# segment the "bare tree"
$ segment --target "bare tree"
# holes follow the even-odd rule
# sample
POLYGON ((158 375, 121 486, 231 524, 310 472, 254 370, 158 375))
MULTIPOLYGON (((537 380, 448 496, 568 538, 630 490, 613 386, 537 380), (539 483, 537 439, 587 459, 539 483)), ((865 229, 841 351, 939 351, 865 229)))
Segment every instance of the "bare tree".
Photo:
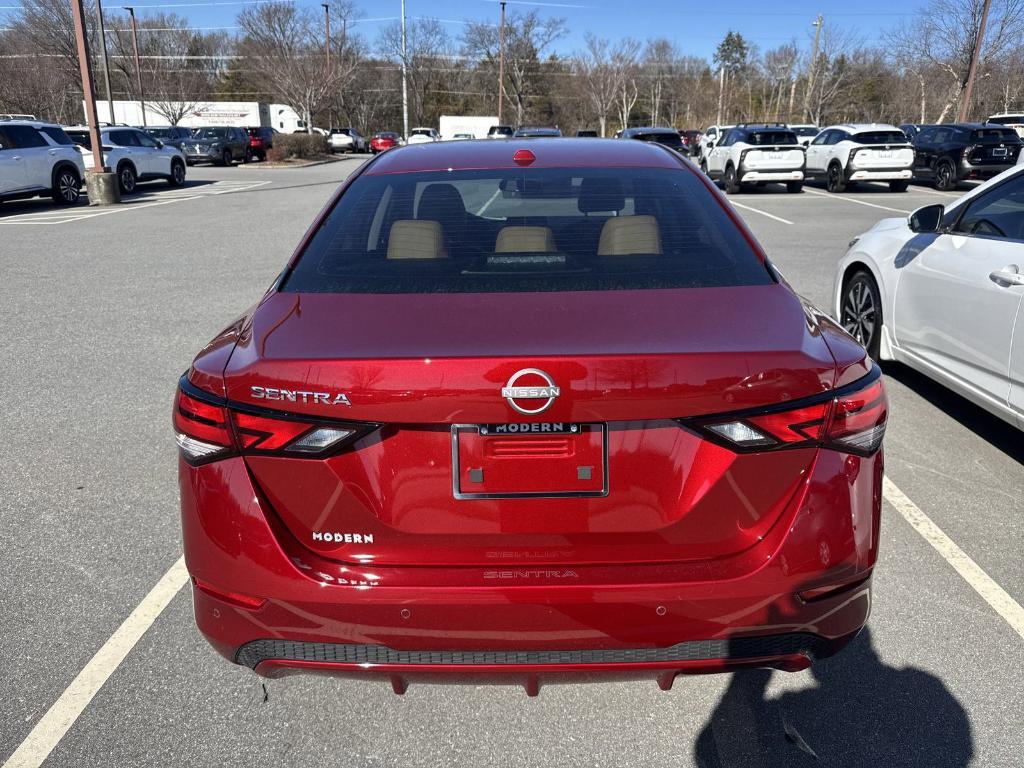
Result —
MULTIPOLYGON (((408 86, 411 119, 417 124, 435 119, 439 113, 437 106, 439 91, 450 90, 444 87, 451 83, 460 65, 448 33, 439 21, 432 19, 417 19, 407 25, 405 60, 408 86)), ((402 61, 401 28, 400 23, 396 22, 381 29, 378 41, 378 48, 383 57, 400 67, 402 61)))
POLYGON ((606 137, 608 116, 616 99, 617 91, 614 71, 610 61, 610 42, 606 39, 597 37, 588 31, 585 36, 586 49, 574 57, 573 68, 576 76, 581 82, 584 94, 592 113, 597 119, 601 137, 606 137))
POLYGON ((260 78, 270 92, 301 115, 307 126, 312 126, 313 117, 353 76, 357 63, 353 57, 333 58, 329 67, 323 51, 325 38, 322 15, 288 2, 271 2, 246 9, 239 14, 238 22, 243 34, 237 46, 240 53, 245 57, 250 69, 260 78))
MULTIPOLYGON (((542 19, 536 10, 525 14, 512 13, 506 18, 505 39, 505 80, 502 87, 506 96, 514 105, 517 125, 522 125, 534 84, 539 78, 542 58, 551 46, 567 32, 564 20, 560 18, 542 19)), ((469 57, 481 59, 496 70, 499 53, 499 30, 495 25, 479 22, 469 22, 464 33, 464 53, 469 57)))
POLYGON ((612 51, 611 59, 616 87, 616 105, 618 112, 619 122, 622 129, 628 128, 629 117, 639 97, 639 88, 637 82, 639 74, 638 58, 640 51, 640 44, 637 40, 630 38, 625 38, 616 45, 612 51))

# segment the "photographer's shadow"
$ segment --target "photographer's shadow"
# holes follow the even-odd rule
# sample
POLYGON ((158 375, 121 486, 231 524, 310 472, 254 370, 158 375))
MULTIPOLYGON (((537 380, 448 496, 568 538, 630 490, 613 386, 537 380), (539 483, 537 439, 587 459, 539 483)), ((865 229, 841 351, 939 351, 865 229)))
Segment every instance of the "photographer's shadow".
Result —
POLYGON ((898 766, 902 768, 958 768, 969 765, 974 752, 968 714, 939 678, 913 667, 895 668, 883 663, 872 646, 869 629, 865 629, 852 643, 835 657, 816 662, 810 671, 816 683, 813 688, 768 699, 767 686, 774 672, 762 669, 734 673, 726 691, 695 743, 695 763, 702 768, 737 768, 833 766, 847 768, 898 766))

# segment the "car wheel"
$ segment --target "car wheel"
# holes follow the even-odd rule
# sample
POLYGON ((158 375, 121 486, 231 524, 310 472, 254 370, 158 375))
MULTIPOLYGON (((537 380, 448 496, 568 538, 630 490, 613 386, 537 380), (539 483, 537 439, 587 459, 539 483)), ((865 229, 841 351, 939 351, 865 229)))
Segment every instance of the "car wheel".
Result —
POLYGON ((707 164, 704 160, 701 160, 699 164, 700 169, 702 173, 703 173, 707 176, 709 176, 707 164))
POLYGON ((890 191, 898 193, 906 192, 909 187, 909 181, 905 180, 897 180, 889 182, 890 191))
POLYGON ((125 163, 118 169, 118 183, 123 194, 130 194, 135 190, 137 182, 137 178, 135 170, 132 165, 125 163))
POLYGON ((936 189, 942 191, 950 191, 955 189, 957 182, 954 169, 951 163, 947 161, 941 161, 936 167, 935 171, 934 184, 936 189))
POLYGON ((840 323, 867 351, 871 358, 877 360, 879 355, 882 318, 880 293, 874 278, 867 272, 862 270, 855 273, 844 285, 840 316, 840 323))
POLYGON ((726 167, 723 177, 724 188, 727 193, 734 194, 741 192, 741 187, 736 178, 736 172, 733 166, 730 165, 726 167))
POLYGON ((221 160, 220 164, 224 166, 231 166, 233 161, 231 152, 226 148, 222 153, 221 160))
POLYGON ((81 196, 81 180, 76 170, 66 167, 62 167, 55 172, 54 176, 51 195, 55 203, 63 205, 72 205, 77 203, 81 196))
POLYGON ((803 185, 803 181, 791 181, 786 183, 786 188, 788 193, 798 193, 802 192, 803 185))
POLYGON ((171 169, 171 173, 168 179, 169 184, 174 187, 179 187, 184 186, 186 177, 186 172, 184 164, 176 161, 172 163, 171 169))
POLYGON ((826 187, 829 192, 838 193, 844 192, 846 188, 846 184, 841 166, 836 162, 829 166, 827 173, 826 187))

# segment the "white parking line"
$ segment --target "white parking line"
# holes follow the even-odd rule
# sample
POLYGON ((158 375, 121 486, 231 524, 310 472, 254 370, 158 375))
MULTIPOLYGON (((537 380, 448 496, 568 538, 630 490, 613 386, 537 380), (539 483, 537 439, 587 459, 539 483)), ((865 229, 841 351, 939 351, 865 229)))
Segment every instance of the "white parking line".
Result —
POLYGON ((805 188, 804 192, 822 197, 839 202, 847 202, 880 209, 908 214, 912 211, 867 202, 841 194, 827 193, 815 190, 805 188))
POLYGON ((188 580, 183 556, 177 560, 108 640, 97 652, 34 727, 25 739, 3 765, 3 768, 38 768, 47 758, 111 675, 188 580))
POLYGON ((1024 639, 1024 609, 954 542, 886 476, 883 485, 883 495, 889 503, 958 573, 1020 636, 1024 639))
POLYGON ((743 204, 734 201, 730 199, 730 203, 735 207, 741 208, 767 217, 788 225, 792 225, 793 222, 762 210, 743 204))

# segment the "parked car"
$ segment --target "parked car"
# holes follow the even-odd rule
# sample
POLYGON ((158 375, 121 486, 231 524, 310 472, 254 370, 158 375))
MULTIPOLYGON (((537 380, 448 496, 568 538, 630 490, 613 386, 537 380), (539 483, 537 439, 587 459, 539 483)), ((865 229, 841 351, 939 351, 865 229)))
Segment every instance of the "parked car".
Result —
POLYGON ((270 127, 252 127, 245 129, 249 137, 249 145, 248 160, 255 160, 265 161, 269 150, 273 148, 275 130, 270 127))
POLYGON ((472 140, 476 137, 471 133, 457 133, 453 135, 453 140, 472 140))
POLYGON ((347 128, 334 128, 330 130, 330 134, 328 138, 329 147, 331 152, 343 152, 348 153, 365 152, 368 148, 368 142, 357 129, 349 127, 347 128))
POLYGON ((191 165, 205 162, 229 167, 235 161, 246 162, 250 156, 250 137, 245 129, 227 126, 194 128, 192 138, 186 143, 185 154, 186 161, 191 165))
POLYGON ((712 125, 705 129, 699 141, 697 158, 705 158, 710 149, 714 147, 716 143, 722 139, 728 131, 735 126, 731 125, 712 125))
POLYGON ((688 155, 696 157, 699 153, 699 143, 703 133, 698 130, 691 129, 679 131, 680 136, 682 143, 685 148, 688 155))
POLYGON ((899 128, 912 143, 917 135, 923 128, 928 127, 926 124, 900 124, 899 128))
POLYGON ((678 131, 670 128, 654 127, 634 127, 619 131, 616 138, 629 139, 657 143, 671 148, 682 153, 688 154, 678 131))
POLYGON ((511 126, 505 125, 498 125, 490 127, 488 131, 487 138, 490 139, 511 138, 515 132, 511 126))
POLYGON ((1023 140, 1024 138, 1024 112, 1017 112, 1013 113, 1002 113, 994 115, 988 118, 987 122, 1000 124, 1014 129, 1023 140))
POLYGON ((646 677, 669 689, 675 676, 756 666, 796 671, 838 651, 864 627, 872 602, 872 573, 879 545, 886 396, 880 370, 852 338, 793 291, 717 192, 678 155, 644 142, 533 139, 528 150, 502 142, 447 142, 384 155, 349 182, 316 219, 280 279, 257 303, 202 350, 179 381, 173 409, 185 557, 198 627, 221 656, 265 676, 319 672, 385 682, 401 694, 410 681, 437 679, 525 685, 532 694, 545 682, 646 677), (544 161, 523 166, 524 151, 544 161))
POLYGON ((708 151, 707 155, 700 160, 701 170, 714 180, 722 182, 726 191, 732 194, 748 190, 752 185, 773 182, 784 182, 789 193, 799 193, 803 186, 806 148, 799 142, 797 135, 783 123, 765 124, 752 123, 738 125, 728 131, 722 140, 708 151))
POLYGON ((512 135, 516 138, 545 138, 562 137, 562 132, 556 127, 521 127, 512 135))
POLYGON ((193 131, 189 128, 181 126, 166 126, 158 127, 149 127, 142 129, 152 137, 166 145, 171 146, 183 152, 184 143, 191 139, 193 131))
POLYGON ((851 184, 861 181, 887 181, 893 192, 906 192, 913 174, 914 148, 901 130, 889 124, 843 124, 827 127, 807 146, 805 176, 809 179, 824 179, 829 192, 841 193, 851 184))
MULTIPOLYGON (((155 139, 143 130, 125 126, 100 127, 105 165, 117 174, 121 192, 127 194, 134 192, 138 183, 153 180, 163 179, 173 186, 183 186, 186 179, 186 160, 182 152, 155 139)), ((76 126, 65 129, 69 136, 83 148, 83 158, 87 167, 93 167, 92 150, 88 126, 76 126)))
POLYGON ((838 266, 833 297, 835 316, 867 349, 876 360, 898 360, 945 385, 1016 427, 1024 429, 1024 312, 1020 312, 1024 285, 1024 166, 1016 166, 981 185, 947 206, 933 204, 917 210, 908 217, 884 219, 854 240, 838 266))
POLYGON ((0 201, 48 196, 60 205, 71 205, 79 202, 85 170, 83 158, 70 139, 59 125, 37 121, 13 120, 0 120, 0 201))
POLYGON ((962 123, 929 126, 920 131, 913 142, 915 151, 914 177, 924 180, 931 180, 936 189, 946 191, 954 189, 960 182, 971 179, 989 179, 1016 164, 1022 148, 1022 140, 1012 128, 996 124, 962 123))
POLYGON ((436 129, 425 127, 412 128, 407 142, 409 145, 436 142, 441 140, 440 134, 436 129))
POLYGON ((576 137, 589 138, 595 138, 599 137, 598 131, 591 129, 581 129, 576 131, 576 137))
POLYGON ((383 131, 375 134, 370 141, 370 150, 372 154, 377 154, 384 151, 401 145, 402 141, 401 136, 395 132, 383 131))
POLYGON ((811 124, 788 124, 787 127, 795 133, 800 143, 805 147, 809 145, 813 139, 817 136, 820 131, 818 126, 811 124))

